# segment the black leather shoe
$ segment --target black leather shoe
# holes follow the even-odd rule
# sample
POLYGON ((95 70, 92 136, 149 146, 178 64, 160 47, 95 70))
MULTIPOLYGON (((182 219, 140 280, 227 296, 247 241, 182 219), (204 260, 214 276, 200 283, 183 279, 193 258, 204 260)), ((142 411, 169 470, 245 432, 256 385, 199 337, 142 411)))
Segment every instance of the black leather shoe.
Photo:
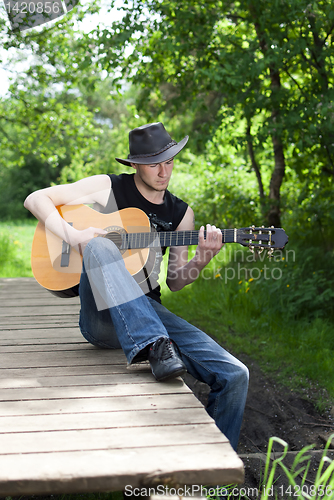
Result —
POLYGON ((168 338, 161 338, 152 344, 149 350, 148 359, 150 363, 152 372, 155 378, 159 381, 164 381, 183 374, 186 372, 186 368, 180 357, 178 348, 172 340, 168 338))

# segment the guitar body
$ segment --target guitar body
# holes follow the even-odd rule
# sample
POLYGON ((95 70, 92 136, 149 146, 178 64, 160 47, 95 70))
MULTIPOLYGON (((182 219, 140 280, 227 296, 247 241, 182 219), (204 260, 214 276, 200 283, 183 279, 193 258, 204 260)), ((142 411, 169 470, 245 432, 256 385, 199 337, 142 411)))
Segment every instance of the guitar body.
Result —
MULTIPOLYGON (((35 231, 32 247, 31 264, 34 277, 43 287, 60 296, 71 296, 71 289, 79 284, 82 265, 82 256, 50 231, 39 221, 35 231), (67 248, 68 256, 63 250, 67 248)), ((150 220, 144 212, 135 208, 129 208, 110 214, 102 214, 84 205, 64 205, 57 208, 61 216, 76 229, 82 230, 92 226, 107 230, 109 239, 117 238, 118 234, 131 233, 143 233, 151 231, 150 220)), ((126 268, 139 284, 147 279, 154 267, 155 257, 155 252, 147 248, 142 249, 130 249, 122 251, 122 255, 126 268)))

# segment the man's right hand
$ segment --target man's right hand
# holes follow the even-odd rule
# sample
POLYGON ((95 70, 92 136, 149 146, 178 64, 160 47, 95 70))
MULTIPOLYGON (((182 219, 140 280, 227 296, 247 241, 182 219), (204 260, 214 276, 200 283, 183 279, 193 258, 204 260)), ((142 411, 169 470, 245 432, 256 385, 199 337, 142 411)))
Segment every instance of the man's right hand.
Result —
POLYGON ((94 237, 107 234, 107 232, 103 229, 94 227, 90 227, 83 230, 77 230, 72 228, 71 234, 69 235, 69 239, 68 243, 76 250, 82 255, 86 246, 94 237))

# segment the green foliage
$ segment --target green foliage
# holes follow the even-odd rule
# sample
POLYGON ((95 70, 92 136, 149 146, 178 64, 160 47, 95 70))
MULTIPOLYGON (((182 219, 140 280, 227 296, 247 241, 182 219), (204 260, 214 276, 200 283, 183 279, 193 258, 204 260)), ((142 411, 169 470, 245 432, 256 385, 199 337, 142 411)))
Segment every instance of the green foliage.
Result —
POLYGON ((257 173, 258 187, 263 196, 262 169, 270 167, 270 182, 265 185, 270 204, 262 204, 263 215, 279 223, 280 190, 286 166, 293 169, 304 182, 312 171, 322 183, 322 176, 333 178, 334 153, 333 144, 333 73, 332 10, 331 3, 316 1, 311 4, 307 0, 275 2, 269 5, 265 0, 256 2, 206 1, 192 0, 181 5, 174 0, 163 2, 134 0, 122 6, 124 17, 106 30, 96 30, 98 61, 101 67, 110 71, 121 68, 118 79, 120 86, 123 78, 131 75, 131 80, 143 88, 138 104, 150 119, 163 112, 169 117, 182 115, 181 121, 185 129, 191 133, 193 151, 203 152, 211 141, 222 134, 229 136, 231 120, 236 123, 240 132, 231 138, 231 142, 243 154, 249 154, 252 169, 257 173), (270 164, 261 163, 263 151, 271 148, 270 164))
POLYGON ((117 98, 110 98, 111 88, 105 81, 96 82, 96 91, 92 93, 83 88, 77 90, 77 96, 70 92, 54 91, 51 96, 49 89, 41 89, 34 99, 29 96, 29 107, 24 106, 24 101, 29 91, 21 92, 17 99, 13 99, 14 93, 0 101, 0 107, 10 109, 10 121, 7 115, 0 116, 0 136, 2 131, 6 139, 1 143, 2 157, 0 161, 0 211, 2 220, 13 220, 24 217, 26 212, 22 205, 25 198, 32 191, 58 183, 73 182, 87 176, 102 173, 117 172, 121 169, 114 156, 128 155, 128 130, 142 123, 132 104, 134 89, 121 101, 117 98))
MULTIPOLYGON (((102 133, 99 138, 98 147, 91 148, 86 156, 82 157, 82 155, 73 156, 71 163, 63 167, 58 180, 62 183, 73 182, 90 175, 110 173, 121 173, 125 169, 115 159, 115 157, 127 157, 128 153, 129 129, 142 125, 142 118, 138 115, 136 110, 131 103, 131 95, 125 97, 121 104, 116 100, 109 104, 109 109, 99 113, 96 117, 97 122, 109 121, 113 124, 115 119, 117 126, 112 126, 104 125, 102 129, 102 133), (116 118, 114 115, 116 111, 120 111, 116 118)), ((97 94, 93 94, 90 98, 94 99, 97 94)))
POLYGON ((284 472, 289 481, 289 487, 284 489, 285 493, 299 500, 316 500, 320 499, 329 500, 333 498, 334 492, 334 461, 327 456, 331 443, 334 438, 334 433, 329 438, 323 452, 314 482, 309 481, 307 477, 311 464, 311 457, 308 453, 314 446, 304 447, 296 456, 290 470, 284 463, 284 459, 288 452, 288 444, 280 438, 274 437, 270 438, 268 447, 261 500, 266 500, 270 497, 274 487, 275 479, 275 473, 278 467, 284 472), (282 456, 276 457, 272 460, 271 455, 274 443, 281 445, 283 448, 282 456), (298 476, 302 478, 298 482, 298 476))
MULTIPOLYGON (((323 451, 318 468, 316 472, 316 476, 314 480, 309 479, 311 470, 311 452, 314 446, 305 446, 296 454, 292 465, 288 466, 284 463, 288 453, 288 444, 283 440, 278 437, 271 437, 269 440, 264 471, 264 476, 257 488, 245 486, 239 487, 235 484, 216 487, 215 492, 223 494, 225 499, 229 499, 235 498, 239 490, 239 500, 242 498, 247 498, 247 491, 251 491, 253 496, 257 495, 260 500, 267 500, 270 498, 296 498, 299 500, 329 500, 333 499, 334 493, 334 462, 329 456, 329 449, 334 439, 334 433, 329 438, 323 451), (277 450, 277 446, 282 447, 282 451, 277 450), (276 484, 278 479, 280 480, 280 485, 276 484), (286 479, 289 485, 286 485, 286 479)), ((222 496, 212 495, 207 495, 208 500, 218 500, 222 496)))
POLYGON ((225 153, 224 163, 218 163, 219 158, 212 158, 213 162, 209 161, 205 156, 196 156, 190 153, 185 153, 181 161, 176 159, 175 168, 170 186, 171 191, 189 203, 195 212, 197 228, 208 223, 214 224, 222 228, 241 227, 262 222, 261 212, 258 197, 254 196, 253 188, 256 181, 253 173, 245 174, 243 170, 243 160, 233 155, 233 148, 229 148, 229 153, 225 153))
POLYGON ((332 201, 334 192, 332 179, 329 179, 322 183, 310 179, 306 185, 298 184, 295 179, 288 182, 287 188, 289 191, 286 195, 286 203, 287 209, 284 216, 285 225, 289 228, 290 232, 304 242, 307 246, 311 245, 323 248, 327 250, 333 247, 334 235, 334 209, 332 201))
POLYGON ((1 23, 2 54, 7 66, 11 71, 11 82, 9 90, 6 95, 0 98, 0 209, 2 219, 13 219, 24 216, 23 200, 33 190, 47 186, 53 182, 57 182, 62 168, 73 161, 74 165, 84 163, 96 154, 103 129, 95 119, 95 115, 99 110, 88 102, 88 87, 90 91, 102 81, 90 63, 83 69, 83 61, 89 60, 90 50, 83 42, 80 21, 87 15, 97 11, 96 2, 92 1, 89 5, 75 7, 66 17, 66 21, 62 20, 41 29, 12 33, 5 24, 1 23))
POLYGON ((22 222, 18 221, 14 223, 0 223, 0 277, 31 277, 32 275, 30 261, 31 247, 34 231, 37 223, 33 221, 31 222, 26 221, 22 222))

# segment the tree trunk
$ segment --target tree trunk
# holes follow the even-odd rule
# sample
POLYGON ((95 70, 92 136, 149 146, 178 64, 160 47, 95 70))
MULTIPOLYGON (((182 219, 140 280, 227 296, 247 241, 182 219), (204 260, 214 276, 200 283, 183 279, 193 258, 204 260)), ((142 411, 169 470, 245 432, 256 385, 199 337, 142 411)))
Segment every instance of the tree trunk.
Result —
MULTIPOLYGON (((280 75, 279 71, 274 63, 269 63, 269 67, 271 87, 271 99, 272 107, 271 120, 272 128, 271 135, 273 144, 274 156, 274 168, 270 182, 269 195, 269 201, 270 205, 268 215, 268 220, 269 224, 280 228, 280 189, 283 181, 285 170, 285 161, 283 143, 279 132, 280 128, 279 123, 279 98, 278 94, 281 88, 280 75)), ((266 40, 266 36, 263 28, 258 21, 256 8, 252 1, 249 5, 250 12, 254 20, 254 25, 259 42, 260 48, 265 57, 268 54, 269 50, 266 40)))
POLYGON ((268 216, 269 225, 272 225, 276 227, 281 227, 280 216, 280 189, 283 179, 285 171, 285 160, 283 146, 281 141, 278 137, 273 135, 272 138, 274 153, 275 164, 270 183, 269 197, 270 205, 268 216))
POLYGON ((269 197, 270 206, 268 216, 268 223, 276 227, 281 227, 280 216, 280 190, 283 180, 285 172, 285 160, 283 144, 280 135, 277 130, 280 128, 278 122, 279 112, 277 104, 276 94, 281 89, 280 75, 278 71, 270 67, 271 86, 273 99, 273 109, 271 118, 272 120, 272 138, 274 154, 274 168, 270 182, 269 197))

